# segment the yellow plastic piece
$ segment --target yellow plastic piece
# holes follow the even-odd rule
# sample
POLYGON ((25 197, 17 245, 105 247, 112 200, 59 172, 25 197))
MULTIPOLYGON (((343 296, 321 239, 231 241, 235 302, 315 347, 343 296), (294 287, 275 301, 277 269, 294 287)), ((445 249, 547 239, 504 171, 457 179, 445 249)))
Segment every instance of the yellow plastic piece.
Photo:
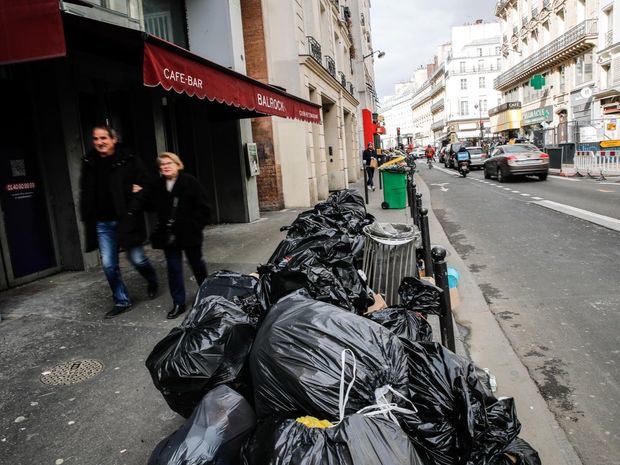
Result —
POLYGON ((400 156, 382 164, 381 167, 384 167, 399 163, 405 160, 405 157, 400 156))
POLYGON ((314 417, 308 416, 297 418, 297 422, 302 424, 309 428, 319 428, 324 429, 329 428, 333 426, 333 424, 327 420, 320 420, 314 417))

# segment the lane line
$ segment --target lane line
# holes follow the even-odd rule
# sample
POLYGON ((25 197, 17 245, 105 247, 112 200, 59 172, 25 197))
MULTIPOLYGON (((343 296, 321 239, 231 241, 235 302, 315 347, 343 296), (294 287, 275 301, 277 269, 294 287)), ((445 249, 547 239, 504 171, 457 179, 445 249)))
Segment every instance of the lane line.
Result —
POLYGON ((520 191, 515 190, 511 190, 512 193, 520 193, 520 191))
POLYGON ((510 188, 503 188, 503 190, 509 191, 513 190, 510 188))
POLYGON ((534 196, 533 198, 532 196, 532 199, 537 200, 545 200, 541 197, 534 196))
POLYGON ((548 200, 530 202, 534 204, 549 209, 593 223, 615 231, 620 232, 620 219, 618 219, 595 213, 590 211, 555 202, 548 200))
POLYGON ((549 176, 548 179, 559 180, 574 182, 581 182, 581 180, 580 179, 576 179, 560 176, 549 176))
POLYGON ((521 193, 520 195, 523 196, 528 197, 531 195, 526 193, 521 193))

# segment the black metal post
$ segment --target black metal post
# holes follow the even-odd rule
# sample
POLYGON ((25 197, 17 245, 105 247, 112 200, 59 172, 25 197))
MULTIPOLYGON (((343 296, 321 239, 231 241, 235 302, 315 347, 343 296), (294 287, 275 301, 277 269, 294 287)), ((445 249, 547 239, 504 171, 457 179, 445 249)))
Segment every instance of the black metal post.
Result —
POLYGON ((369 204, 368 189, 368 185, 367 172, 366 167, 364 161, 363 163, 364 183, 365 198, 365 202, 367 206, 369 204))
POLYGON ((428 216, 428 211, 425 207, 420 210, 420 226, 422 237, 423 243, 424 261, 425 277, 434 277, 431 255, 431 245, 429 227, 428 216))
POLYGON ((431 252, 436 285, 443 290, 441 301, 440 327, 442 344, 455 353, 455 342, 452 313, 450 296, 450 292, 447 273, 447 265, 445 260, 446 254, 446 250, 441 247, 434 247, 431 252))
POLYGON ((375 170, 379 173, 379 185, 381 191, 382 189, 382 178, 381 171, 378 169, 375 170))
POLYGON ((416 214, 416 185, 412 182, 408 182, 407 188, 408 196, 408 201, 410 209, 410 214, 414 225, 418 226, 418 218, 416 214))
POLYGON ((416 208, 417 224, 419 228, 421 226, 420 219, 420 213, 422 206, 422 195, 421 193, 417 193, 415 197, 416 201, 415 204, 416 208))

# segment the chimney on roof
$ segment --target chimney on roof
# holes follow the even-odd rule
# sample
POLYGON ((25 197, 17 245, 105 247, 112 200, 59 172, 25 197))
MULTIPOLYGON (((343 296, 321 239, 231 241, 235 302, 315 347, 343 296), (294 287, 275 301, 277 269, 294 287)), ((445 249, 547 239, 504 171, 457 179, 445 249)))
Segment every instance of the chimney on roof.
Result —
POLYGON ((483 22, 483 19, 477 19, 474 23, 475 25, 482 24, 483 24, 484 20, 483 22))

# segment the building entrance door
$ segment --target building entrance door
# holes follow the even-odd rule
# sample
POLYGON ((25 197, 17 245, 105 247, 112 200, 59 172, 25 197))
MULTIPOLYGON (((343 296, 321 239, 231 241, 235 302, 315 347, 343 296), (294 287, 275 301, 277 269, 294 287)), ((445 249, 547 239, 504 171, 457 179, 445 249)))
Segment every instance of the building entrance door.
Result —
POLYGON ((16 81, 9 81, 0 86, 0 100, 3 104, 3 109, 0 113, 0 132, 2 139, 0 154, 0 209, 2 213, 0 223, 0 288, 21 283, 57 268, 57 260, 48 211, 47 198, 38 160, 30 103, 27 97, 28 93, 20 87, 16 81))

